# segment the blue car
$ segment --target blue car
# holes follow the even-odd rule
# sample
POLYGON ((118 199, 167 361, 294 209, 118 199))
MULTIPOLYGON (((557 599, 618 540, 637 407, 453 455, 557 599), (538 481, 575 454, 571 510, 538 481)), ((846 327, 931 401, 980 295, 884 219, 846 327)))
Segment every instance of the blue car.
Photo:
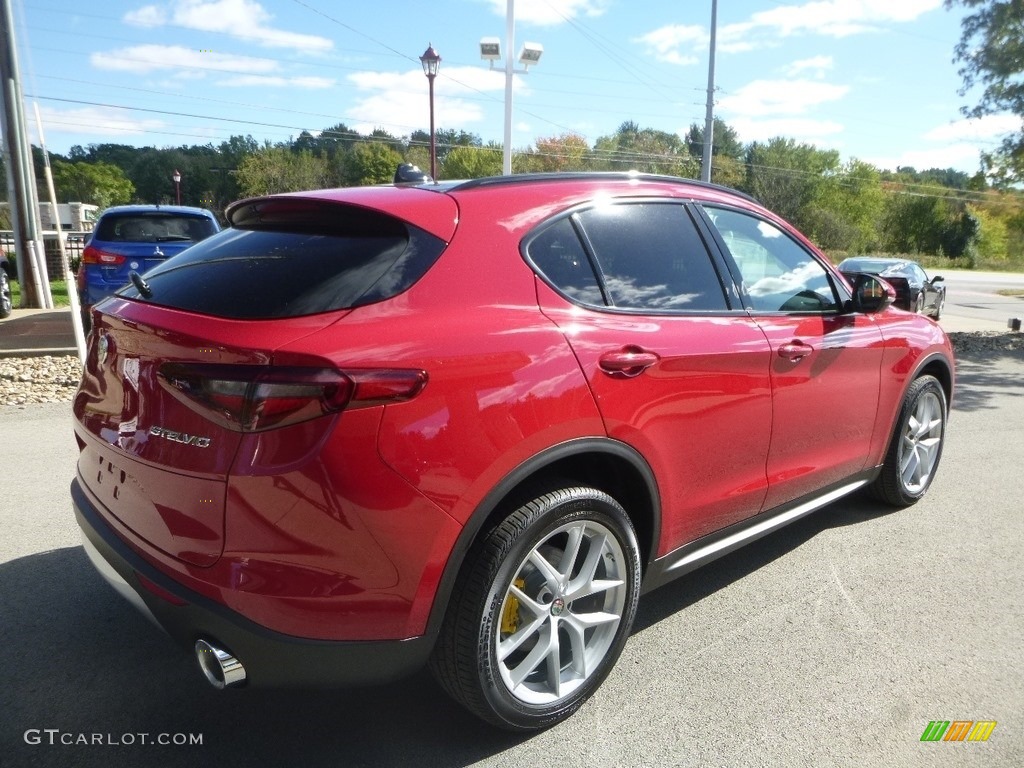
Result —
POLYGON ((220 228, 214 215, 206 209, 182 206, 131 205, 108 208, 101 214, 83 251, 77 278, 77 285, 84 313, 90 307, 130 282, 130 272, 143 273, 196 243, 218 232, 220 228))

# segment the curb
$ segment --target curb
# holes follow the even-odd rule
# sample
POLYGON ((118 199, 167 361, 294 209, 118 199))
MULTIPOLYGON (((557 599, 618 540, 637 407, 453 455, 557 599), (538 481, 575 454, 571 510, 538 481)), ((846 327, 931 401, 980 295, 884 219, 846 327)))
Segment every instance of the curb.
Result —
POLYGON ((0 350, 0 359, 41 357, 50 356, 54 357, 69 356, 78 356, 78 349, 74 347, 61 347, 59 348, 33 348, 4 350, 0 350))

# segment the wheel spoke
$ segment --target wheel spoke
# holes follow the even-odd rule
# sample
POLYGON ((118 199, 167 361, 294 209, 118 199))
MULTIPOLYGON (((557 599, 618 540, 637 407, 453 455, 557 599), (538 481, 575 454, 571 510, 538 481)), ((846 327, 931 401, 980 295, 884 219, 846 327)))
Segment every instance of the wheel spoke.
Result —
POLYGON ((500 609, 504 617, 510 599, 517 601, 519 613, 517 630, 510 634, 495 630, 493 647, 502 682, 513 697, 529 705, 544 705, 570 697, 601 669, 620 632, 624 613, 633 586, 626 570, 631 564, 615 532, 594 519, 577 518, 547 533, 524 554, 500 609))
POLYGON ((528 561, 535 566, 544 578, 548 587, 552 592, 556 592, 561 585, 562 581, 561 575, 558 571, 544 556, 538 549, 534 549, 529 554, 528 561))
POLYGON ((538 642, 526 657, 515 667, 509 669, 510 680, 512 684, 512 689, 518 688, 529 675, 548 659, 549 655, 553 652, 557 655, 558 649, 558 640, 553 621, 548 621, 545 627, 539 634, 538 642))
POLYGON ((916 446, 906 453, 901 464, 901 474, 904 485, 910 488, 914 487, 914 479, 918 470, 919 464, 919 458, 917 454, 916 446))
POLYGON ((585 523, 572 527, 568 533, 568 541, 560 562, 560 568, 563 581, 568 579, 571 575, 576 559, 585 536, 585 523))
POLYGON ((592 535, 588 542, 588 549, 586 557, 580 568, 578 575, 568 584, 566 591, 566 600, 577 599, 588 586, 593 583, 598 569, 601 563, 606 550, 607 536, 603 533, 592 535))
POLYGON ((943 412, 941 401, 933 393, 926 393, 917 403, 912 414, 908 417, 901 440, 899 454, 899 470, 902 483, 908 491, 915 493, 926 486, 935 468, 942 442, 943 412))

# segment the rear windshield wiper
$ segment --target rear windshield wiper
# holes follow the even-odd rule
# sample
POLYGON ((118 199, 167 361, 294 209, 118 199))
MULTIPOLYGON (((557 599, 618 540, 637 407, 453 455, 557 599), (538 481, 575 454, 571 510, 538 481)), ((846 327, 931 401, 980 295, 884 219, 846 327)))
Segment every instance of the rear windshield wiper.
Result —
POLYGON ((131 271, 129 274, 129 278, 142 297, 148 299, 152 297, 153 293, 150 286, 141 276, 137 271, 131 271))

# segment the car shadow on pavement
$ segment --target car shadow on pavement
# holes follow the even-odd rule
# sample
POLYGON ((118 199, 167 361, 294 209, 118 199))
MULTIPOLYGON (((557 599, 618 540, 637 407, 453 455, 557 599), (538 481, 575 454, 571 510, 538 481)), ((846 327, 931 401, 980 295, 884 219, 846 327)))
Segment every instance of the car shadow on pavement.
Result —
POLYGON ((997 355, 989 353, 959 353, 957 359, 956 384, 953 399, 953 409, 959 411, 973 411, 999 407, 992 402, 997 396, 1024 397, 1024 353, 1003 352, 997 355))
POLYGON ((252 766, 256 765, 465 766, 510 748, 529 737, 506 733, 483 724, 449 699, 425 672, 393 685, 359 690, 323 691, 213 690, 202 677, 194 660, 111 590, 95 572, 80 546, 45 552, 0 564, 0 764, 53 766, 252 766), (163 734, 202 734, 202 745, 142 744, 139 735, 145 733, 147 742, 163 734), (109 743, 61 745, 60 741, 92 741, 96 733, 109 743))
POLYGON ((842 526, 859 524, 902 511, 871 498, 866 492, 859 492, 831 504, 701 568, 690 575, 669 583, 642 597, 633 631, 638 632, 650 627, 756 572, 775 560, 785 556, 825 530, 842 526))

